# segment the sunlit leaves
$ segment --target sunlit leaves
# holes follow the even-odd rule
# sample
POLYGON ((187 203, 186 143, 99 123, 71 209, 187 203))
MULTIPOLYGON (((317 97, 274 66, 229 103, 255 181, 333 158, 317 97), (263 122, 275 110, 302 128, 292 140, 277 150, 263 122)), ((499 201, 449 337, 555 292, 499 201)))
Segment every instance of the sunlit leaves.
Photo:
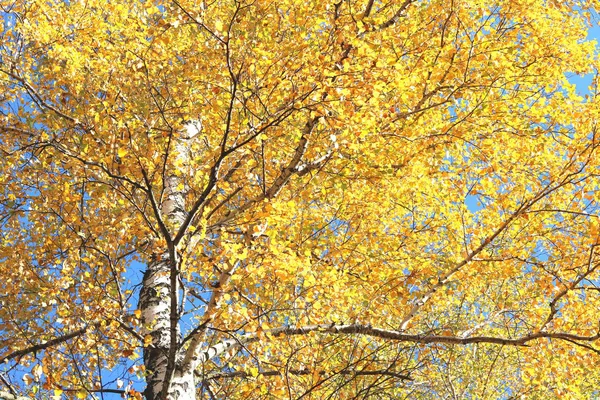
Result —
POLYGON ((568 78, 597 71, 596 43, 586 39, 591 3, 563 1, 402 1, 387 3, 350 1, 331 4, 317 1, 243 2, 55 2, 15 0, 9 8, 15 24, 3 27, 0 134, 0 197, 2 302, 0 312, 3 355, 93 325, 82 337, 45 350, 42 364, 33 353, 21 359, 23 387, 84 398, 99 380, 99 370, 120 370, 117 385, 135 398, 142 395, 124 384, 129 376, 145 376, 138 356, 154 342, 152 336, 138 333, 143 312, 136 303, 144 264, 173 251, 183 294, 181 328, 185 335, 199 323, 209 323, 203 345, 256 332, 258 339, 200 367, 203 379, 234 372, 239 375, 210 380, 224 398, 326 396, 350 397, 377 388, 391 396, 442 397, 499 397, 530 393, 558 397, 595 387, 594 356, 589 348, 542 340, 514 350, 485 345, 465 347, 392 343, 373 338, 327 335, 269 336, 269 328, 327 323, 361 323, 423 335, 518 337, 542 330, 588 335, 597 333, 598 289, 598 105, 594 92, 582 97, 568 78), (181 232, 164 211, 172 193, 181 193, 183 214, 198 206, 181 232), (410 374, 415 384, 367 372, 385 369, 410 374), (202 126, 190 135, 189 120, 202 126), (308 134, 304 130, 309 121, 318 121, 308 134), (564 362, 550 362, 555 351, 564 362), (118 363, 137 363, 130 371, 118 363))

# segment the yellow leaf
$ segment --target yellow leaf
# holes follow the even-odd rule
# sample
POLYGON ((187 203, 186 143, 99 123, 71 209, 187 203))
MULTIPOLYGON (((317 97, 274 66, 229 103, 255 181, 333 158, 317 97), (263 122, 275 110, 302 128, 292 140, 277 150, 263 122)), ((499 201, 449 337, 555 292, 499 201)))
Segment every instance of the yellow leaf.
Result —
POLYGON ((152 336, 149 334, 144 336, 144 347, 147 347, 151 345, 153 340, 152 336))
POLYGON ((43 368, 41 364, 36 364, 32 369, 32 373, 36 382, 40 380, 41 376, 42 376, 43 368))
POLYGON ((32 376, 28 374, 24 374, 22 378, 22 379, 25 384, 26 385, 30 385, 32 384, 34 380, 32 376))

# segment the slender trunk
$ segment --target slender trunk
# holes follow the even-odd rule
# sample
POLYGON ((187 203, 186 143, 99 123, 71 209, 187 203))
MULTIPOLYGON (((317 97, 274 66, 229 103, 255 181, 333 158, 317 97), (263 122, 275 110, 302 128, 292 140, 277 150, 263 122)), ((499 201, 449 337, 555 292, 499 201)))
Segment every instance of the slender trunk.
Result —
POLYGON ((152 346, 144 348, 144 362, 147 373, 147 387, 145 393, 146 400, 153 400, 158 399, 165 381, 171 337, 170 330, 170 294, 171 290, 170 277, 170 263, 167 254, 160 259, 155 260, 148 264, 142 283, 142 288, 140 294, 139 307, 142 312, 142 323, 144 327, 144 333, 152 337, 152 346))
MULTIPOLYGON (((150 335, 152 339, 151 345, 144 348, 144 362, 147 373, 147 385, 144 395, 147 400, 159 400, 164 384, 169 384, 168 393, 168 400, 195 400, 195 384, 193 371, 184 371, 180 366, 181 357, 177 357, 174 370, 170 376, 166 376, 168 372, 168 356, 172 344, 171 337, 171 316, 172 304, 179 304, 179 287, 173 287, 171 268, 179 268, 177 261, 171 262, 168 251, 157 257, 149 263, 143 278, 139 301, 139 308, 142 314, 143 335, 150 335), (174 296, 176 301, 172 302, 174 296)), ((184 166, 189 166, 191 141, 199 131, 198 125, 188 124, 185 131, 173 139, 173 146, 171 154, 177 159, 175 164, 182 170, 176 171, 167 171, 164 178, 164 191, 160 206, 161 218, 173 237, 186 218, 185 203, 186 188, 182 189, 186 176, 184 166)), ((179 327, 175 330, 177 338, 175 343, 179 354, 181 340, 179 327)))

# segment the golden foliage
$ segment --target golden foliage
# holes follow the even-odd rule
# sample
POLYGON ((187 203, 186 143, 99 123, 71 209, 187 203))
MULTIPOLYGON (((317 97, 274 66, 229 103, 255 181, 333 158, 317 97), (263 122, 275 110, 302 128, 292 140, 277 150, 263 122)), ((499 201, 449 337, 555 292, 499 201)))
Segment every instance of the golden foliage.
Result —
POLYGON ((175 245, 182 284, 187 288, 181 328, 187 334, 198 324, 211 322, 201 342, 207 348, 222 340, 254 333, 255 339, 200 366, 199 398, 208 398, 210 390, 220 398, 435 398, 498 398, 508 396, 538 398, 593 398, 599 382, 596 344, 600 301, 598 245, 599 160, 597 80, 594 76, 587 96, 579 95, 570 77, 597 73, 597 42, 585 39, 597 1, 516 0, 303 1, 68 1, 0 0, 5 17, 0 50, 0 221, 2 225, 0 252, 0 360, 27 372, 25 390, 84 398, 101 383, 100 370, 117 370, 133 382, 144 378, 142 351, 153 339, 141 335, 136 301, 143 264, 175 245), (316 324, 353 324, 430 337, 518 339, 541 333, 572 335, 541 337, 519 345, 424 343, 363 335, 322 333, 273 335, 273 329, 316 324), (180 177, 189 219, 179 228, 160 212, 168 174, 180 177), (201 121, 201 130, 180 158, 176 145, 189 121, 201 121), (79 329, 84 331, 75 338, 31 352, 24 351, 79 329))

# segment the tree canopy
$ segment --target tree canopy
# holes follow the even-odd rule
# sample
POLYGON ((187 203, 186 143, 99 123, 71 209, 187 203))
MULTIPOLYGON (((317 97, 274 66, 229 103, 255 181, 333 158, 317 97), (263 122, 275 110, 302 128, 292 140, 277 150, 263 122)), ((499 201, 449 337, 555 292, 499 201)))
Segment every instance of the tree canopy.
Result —
POLYGON ((597 398, 600 381, 599 134, 598 47, 588 36, 600 4, 593 0, 279 0, 135 0, 0 0, 3 17, 0 51, 0 397, 176 399, 266 399, 597 398), (572 83, 575 75, 591 78, 585 94, 572 83))

